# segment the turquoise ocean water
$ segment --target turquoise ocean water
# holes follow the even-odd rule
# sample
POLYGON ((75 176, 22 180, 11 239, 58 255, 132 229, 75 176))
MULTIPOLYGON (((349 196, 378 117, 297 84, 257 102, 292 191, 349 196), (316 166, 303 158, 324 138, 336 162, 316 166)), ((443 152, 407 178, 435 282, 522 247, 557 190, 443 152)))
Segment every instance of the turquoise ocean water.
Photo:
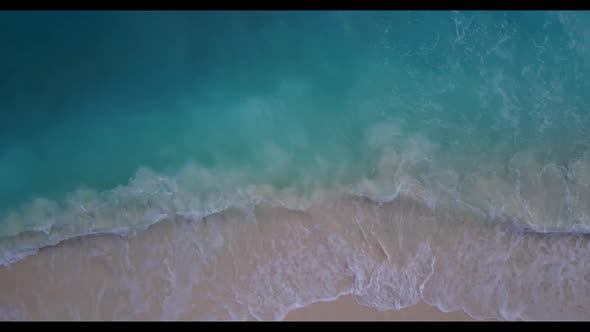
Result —
POLYGON ((475 211, 485 221, 538 233, 586 233, 590 231, 590 18, 589 12, 335 12, 301 12, 0 12, 0 261, 7 266, 42 247, 74 237, 96 233, 131 234, 171 215, 205 216, 225 209, 274 202, 298 210, 323 195, 346 193, 389 202, 404 193, 428 205, 475 211))

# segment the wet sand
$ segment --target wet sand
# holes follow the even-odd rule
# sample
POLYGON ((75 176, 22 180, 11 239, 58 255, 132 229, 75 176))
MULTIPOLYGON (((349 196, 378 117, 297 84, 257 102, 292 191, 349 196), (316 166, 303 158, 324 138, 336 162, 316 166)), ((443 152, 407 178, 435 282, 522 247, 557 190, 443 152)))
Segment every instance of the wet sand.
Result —
POLYGON ((296 309, 292 311, 285 317, 285 321, 475 321, 463 312, 454 312, 444 313, 437 308, 422 301, 413 306, 396 311, 380 311, 358 304, 353 296, 343 296, 334 301, 315 303, 305 307, 296 309))
POLYGON ((439 321, 472 320, 462 311, 445 313, 421 300, 441 304, 440 308, 464 308, 475 318, 493 317, 508 320, 579 320, 588 318, 587 301, 590 296, 587 280, 590 243, 587 236, 524 234, 484 223, 472 214, 439 208, 434 210, 411 198, 398 198, 394 202, 378 204, 365 199, 351 197, 321 202, 303 211, 261 205, 250 211, 231 209, 211 215, 205 220, 169 218, 131 236, 95 235, 71 239, 41 250, 36 254, 9 266, 0 267, 0 320, 181 320, 232 321, 255 320, 439 321), (335 301, 319 302, 342 295, 335 301))

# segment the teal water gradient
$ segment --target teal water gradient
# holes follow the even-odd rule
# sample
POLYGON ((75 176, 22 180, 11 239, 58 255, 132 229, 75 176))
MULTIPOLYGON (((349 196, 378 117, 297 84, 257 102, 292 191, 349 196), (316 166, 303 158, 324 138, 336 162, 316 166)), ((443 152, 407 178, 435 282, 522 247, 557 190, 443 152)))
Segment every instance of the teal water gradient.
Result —
POLYGON ((405 190, 435 205, 447 199, 458 208, 475 209, 490 219, 522 224, 537 231, 586 232, 590 227, 590 13, 582 12, 423 12, 0 12, 0 219, 0 244, 3 261, 20 252, 76 235, 133 228, 175 213, 204 213, 227 206, 260 202, 260 188, 307 198, 319 192, 350 192, 385 199, 405 190))

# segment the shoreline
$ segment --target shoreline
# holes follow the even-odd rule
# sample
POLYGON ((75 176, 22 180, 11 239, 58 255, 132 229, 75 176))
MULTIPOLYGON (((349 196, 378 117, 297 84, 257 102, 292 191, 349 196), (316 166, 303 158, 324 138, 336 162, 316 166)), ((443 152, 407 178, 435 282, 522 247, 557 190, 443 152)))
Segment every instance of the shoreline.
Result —
POLYGON ((144 231, 125 238, 104 233, 74 238, 41 249, 35 254, 8 266, 0 267, 0 320, 116 320, 249 321, 475 321, 462 311, 444 312, 427 303, 440 303, 447 308, 464 308, 475 317, 493 317, 499 320, 564 320, 587 319, 584 294, 569 289, 586 290, 586 281, 578 276, 587 272, 588 238, 579 236, 557 237, 514 233, 502 226, 484 223, 475 215, 453 210, 431 209, 413 198, 401 196, 394 201, 380 205, 365 198, 350 197, 319 203, 304 211, 260 205, 250 214, 239 209, 231 209, 210 215, 205 223, 177 217, 153 224, 144 231), (550 302, 527 297, 539 284, 548 285, 561 281, 553 276, 562 271, 569 272, 568 289, 548 288, 541 295, 547 298, 562 294, 560 310, 550 302), (406 308, 399 310, 380 311, 374 308, 406 308), (361 298, 372 307, 356 303, 361 298), (546 262, 555 262, 548 271, 546 262), (489 292, 489 296, 482 298, 482 292, 489 292), (523 275, 536 278, 519 278, 523 275))

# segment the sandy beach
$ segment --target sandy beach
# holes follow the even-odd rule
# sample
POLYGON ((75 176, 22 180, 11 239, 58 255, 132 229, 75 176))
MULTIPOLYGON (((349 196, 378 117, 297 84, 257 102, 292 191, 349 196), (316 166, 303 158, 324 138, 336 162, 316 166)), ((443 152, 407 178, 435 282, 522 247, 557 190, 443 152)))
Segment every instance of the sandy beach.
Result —
MULTIPOLYGON (((588 242, 585 237, 553 236, 524 236, 476 221, 472 215, 440 210, 431 218, 431 210, 411 198, 401 198, 386 204, 378 204, 362 198, 343 197, 335 200, 320 202, 304 211, 265 206, 256 207, 250 216, 237 208, 210 215, 206 220, 192 220, 178 217, 161 221, 131 236, 99 235, 80 237, 64 241, 8 266, 0 267, 0 320, 62 320, 275 321, 462 321, 489 317, 504 320, 571 320, 588 317, 584 307, 570 305, 567 312, 541 297, 525 298, 542 287, 550 287, 549 278, 555 274, 584 268, 588 242), (570 259, 567 267, 544 264, 547 260, 562 262, 565 257, 580 257, 579 261, 570 259), (459 311, 446 313, 424 302, 441 304, 440 308, 466 308, 469 314, 459 311), (519 278, 522 273, 541 279, 519 278)), ((572 292, 568 289, 563 303, 580 303, 585 297, 584 280, 570 279, 572 292)))

